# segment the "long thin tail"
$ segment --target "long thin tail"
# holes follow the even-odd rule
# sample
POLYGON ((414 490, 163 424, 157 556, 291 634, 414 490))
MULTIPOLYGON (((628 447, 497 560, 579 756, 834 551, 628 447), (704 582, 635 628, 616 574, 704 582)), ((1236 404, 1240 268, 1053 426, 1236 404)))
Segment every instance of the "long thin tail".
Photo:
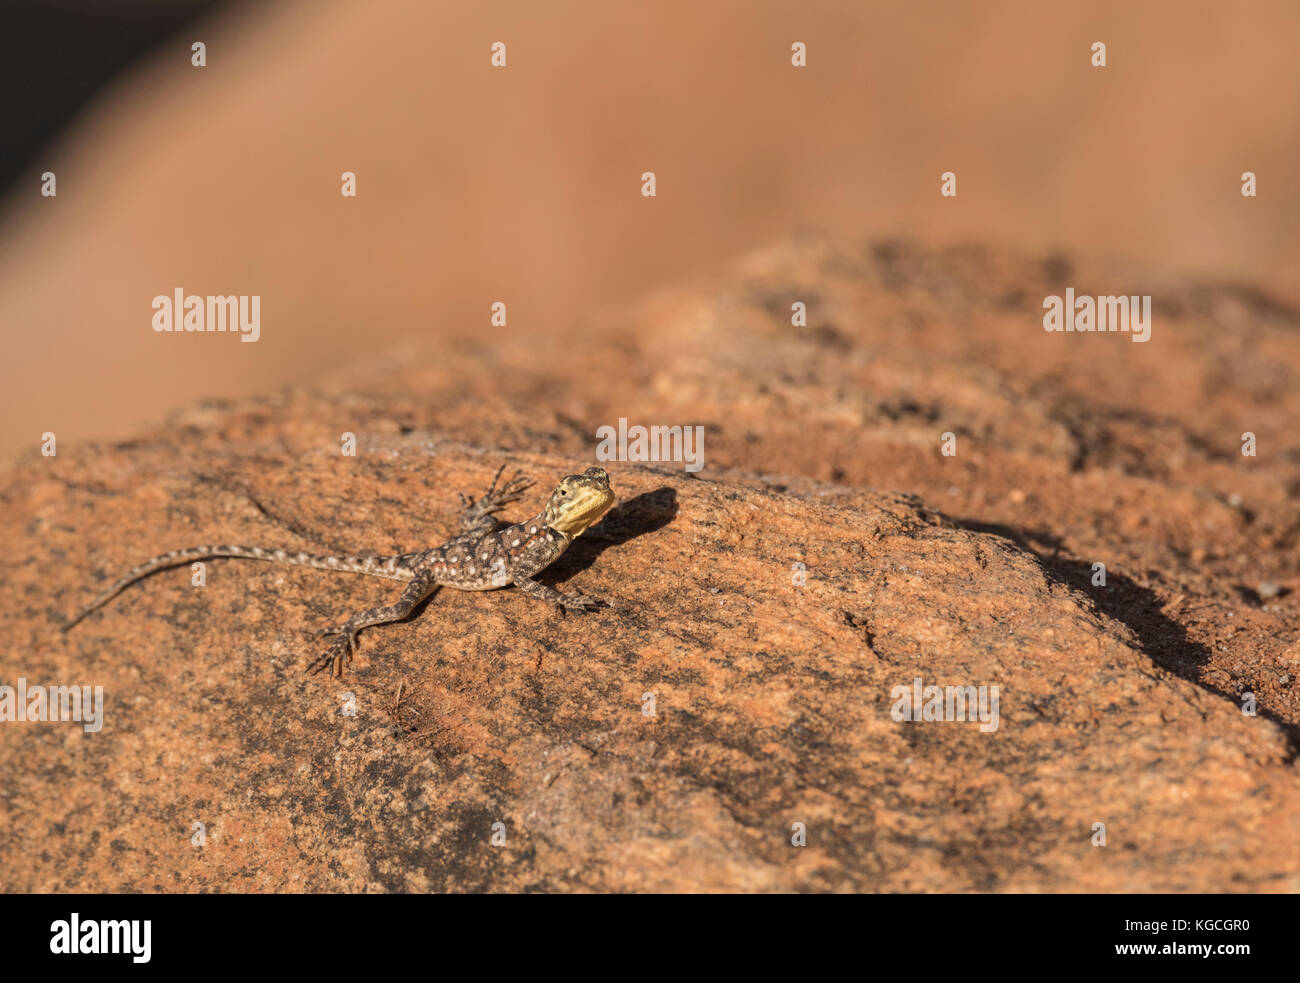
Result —
POLYGON ((409 562, 416 554, 380 556, 345 557, 230 545, 215 545, 176 550, 153 558, 132 569, 99 595, 61 628, 68 631, 95 610, 107 603, 129 585, 158 571, 198 560, 215 557, 226 557, 262 560, 309 567, 322 570, 362 574, 388 579, 408 581, 414 577, 409 562))

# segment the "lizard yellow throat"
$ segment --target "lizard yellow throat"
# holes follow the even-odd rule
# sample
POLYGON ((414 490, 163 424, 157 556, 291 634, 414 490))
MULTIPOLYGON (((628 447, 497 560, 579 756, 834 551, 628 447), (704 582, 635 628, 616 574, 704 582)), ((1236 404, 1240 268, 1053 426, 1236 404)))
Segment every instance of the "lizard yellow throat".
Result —
POLYGON ((607 472, 602 468, 590 467, 581 475, 570 475, 563 478, 552 494, 545 511, 545 524, 570 539, 575 538, 600 519, 616 501, 607 472))

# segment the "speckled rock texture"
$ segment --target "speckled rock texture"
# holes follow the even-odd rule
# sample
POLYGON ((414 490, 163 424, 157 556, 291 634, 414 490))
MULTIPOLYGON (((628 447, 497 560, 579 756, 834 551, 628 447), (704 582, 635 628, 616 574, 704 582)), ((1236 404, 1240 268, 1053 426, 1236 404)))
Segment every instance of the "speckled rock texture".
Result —
POLYGON ((1158 281, 1118 268, 988 248, 805 239, 756 254, 719 282, 688 285, 518 347, 413 345, 306 389, 230 405, 197 403, 127 443, 71 446, 17 460, 0 480, 0 683, 103 685, 105 724, 94 734, 71 722, 0 722, 0 887, 8 891, 1300 891, 1297 642, 1300 318, 1249 286, 1158 281), (458 492, 479 493, 502 462, 538 481, 512 518, 538 508, 555 479, 592 463, 597 427, 630 424, 704 426, 705 468, 607 461, 619 507, 540 579, 604 598, 609 608, 564 616, 515 591, 439 593, 405 622, 362 632, 360 654, 342 681, 301 672, 322 647, 314 632, 401 592, 393 582, 236 560, 210 562, 201 587, 184 567, 148 578, 64 636, 58 626, 105 581, 156 552, 222 542, 344 553, 422 549, 454 533, 458 492), (1047 335, 1040 326, 1042 296, 1063 290, 1119 292, 1155 283, 1153 339, 1047 335), (894 688, 923 685, 998 686, 999 722, 893 720, 894 688), (1241 432, 1256 433, 1258 456, 1240 456, 1241 432), (807 326, 791 325, 792 302, 807 303, 807 326), (957 456, 939 454, 943 433, 955 435, 957 456), (356 434, 356 456, 339 453, 344 433, 356 434))

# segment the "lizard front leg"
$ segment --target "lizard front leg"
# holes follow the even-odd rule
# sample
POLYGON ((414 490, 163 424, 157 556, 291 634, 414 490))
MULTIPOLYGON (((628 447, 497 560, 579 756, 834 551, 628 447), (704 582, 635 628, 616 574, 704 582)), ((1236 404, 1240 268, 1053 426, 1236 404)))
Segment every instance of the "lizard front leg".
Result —
POLYGON ((558 605, 566 610, 586 611, 595 609, 601 603, 598 599, 588 595, 572 593, 568 594, 562 593, 529 577, 518 576, 514 581, 515 585, 526 594, 552 605, 558 605))
POLYGON ((327 651, 307 666, 304 671, 318 672, 332 664, 332 674, 336 677, 342 677, 344 663, 350 661, 357 647, 357 635, 362 629, 376 625, 398 621, 408 616, 417 605, 437 589, 438 585, 433 570, 427 569, 417 573, 398 600, 392 605, 374 608, 359 612, 350 617, 342 626, 325 630, 324 634, 338 636, 327 651))
POLYGON ((495 518, 494 514, 502 510, 507 504, 519 500, 523 492, 534 483, 517 474, 499 489, 497 483, 505 468, 504 463, 496 474, 487 492, 479 499, 468 499, 461 493, 460 498, 463 510, 459 522, 462 534, 476 533, 485 535, 503 527, 507 524, 495 518))

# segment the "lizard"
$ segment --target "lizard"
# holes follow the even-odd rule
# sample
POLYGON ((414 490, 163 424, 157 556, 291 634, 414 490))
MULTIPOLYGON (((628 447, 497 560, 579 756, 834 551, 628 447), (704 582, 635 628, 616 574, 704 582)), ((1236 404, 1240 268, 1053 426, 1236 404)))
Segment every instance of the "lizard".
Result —
POLYGON ((61 626, 65 632, 135 582, 163 569, 215 557, 265 560, 329 571, 353 573, 406 582, 407 586, 395 603, 357 612, 340 625, 323 630, 321 636, 336 636, 325 652, 306 666, 304 671, 318 672, 331 665, 333 675, 340 678, 358 647, 357 636, 362 629, 405 619, 417 605, 441 587, 480 591, 515 586, 532 597, 567 610, 588 611, 600 604, 595 597, 579 593, 562 593, 535 580, 534 576, 557 560, 579 536, 602 517, 616 501, 607 471, 596 466, 561 478, 541 512, 522 522, 510 524, 496 517, 506 505, 519 500, 532 483, 518 473, 498 489, 503 464, 485 494, 477 499, 461 496, 460 533, 442 545, 417 552, 386 555, 337 556, 237 545, 212 545, 176 550, 151 558, 127 572, 61 626))

